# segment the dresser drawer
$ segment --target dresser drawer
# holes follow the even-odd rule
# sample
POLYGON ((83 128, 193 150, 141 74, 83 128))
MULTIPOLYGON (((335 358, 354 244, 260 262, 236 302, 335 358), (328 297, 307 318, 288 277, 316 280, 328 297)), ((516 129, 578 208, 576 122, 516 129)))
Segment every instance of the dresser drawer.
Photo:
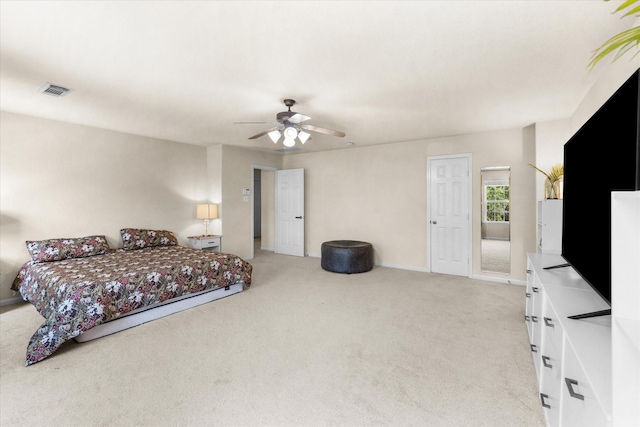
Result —
POLYGON ((561 384, 561 394, 562 404, 560 420, 560 425, 568 427, 600 427, 611 425, 603 409, 597 400, 593 390, 578 360, 574 350, 569 342, 564 342, 564 348, 561 384))
POLYGON ((561 322, 558 321, 558 317, 547 297, 543 302, 542 315, 541 314, 540 324, 542 329, 543 339, 543 347, 550 352, 554 352, 558 356, 562 354, 563 336, 564 336, 561 322))
POLYGON ((217 252, 221 251, 221 236, 198 236, 194 237, 189 237, 189 247, 196 249, 211 250, 217 252))

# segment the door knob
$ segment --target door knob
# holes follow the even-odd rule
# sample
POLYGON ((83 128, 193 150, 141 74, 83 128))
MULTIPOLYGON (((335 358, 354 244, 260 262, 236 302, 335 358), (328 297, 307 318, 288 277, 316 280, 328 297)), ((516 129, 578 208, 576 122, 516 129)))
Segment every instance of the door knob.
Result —
POLYGON ((297 216, 294 218, 298 219, 302 219, 302 216, 297 216))
POLYGON ((435 225, 436 223, 437 225, 437 221, 434 220, 430 222, 435 225))

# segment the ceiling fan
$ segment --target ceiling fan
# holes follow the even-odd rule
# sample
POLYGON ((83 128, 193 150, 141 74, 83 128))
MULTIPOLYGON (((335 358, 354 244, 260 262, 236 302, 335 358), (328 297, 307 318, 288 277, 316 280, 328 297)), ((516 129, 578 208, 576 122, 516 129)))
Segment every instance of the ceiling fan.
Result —
POLYGON ((285 136, 283 143, 285 147, 294 147, 296 137, 303 144, 310 138, 310 134, 305 131, 316 132, 338 137, 345 137, 345 132, 320 127, 308 124, 302 123, 312 118, 303 114, 291 111, 291 107, 297 102, 292 99, 284 99, 285 106, 288 107, 288 111, 277 113, 276 118, 277 122, 234 122, 234 124, 249 124, 270 123, 276 125, 267 130, 252 136, 248 139, 257 139, 267 134, 275 144, 278 142, 281 136, 285 136))

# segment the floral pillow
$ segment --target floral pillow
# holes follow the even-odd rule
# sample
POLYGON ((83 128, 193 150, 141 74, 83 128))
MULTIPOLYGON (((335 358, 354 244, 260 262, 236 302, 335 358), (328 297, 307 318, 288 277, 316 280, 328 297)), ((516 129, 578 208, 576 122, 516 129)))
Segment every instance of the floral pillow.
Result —
POLYGON ((73 258, 79 258, 105 254, 111 250, 106 240, 105 236, 99 236, 91 236, 76 238, 69 238, 51 239, 39 241, 26 241, 26 245, 33 262, 47 262, 56 261, 73 258))
POLYGON ((143 229, 125 228, 120 231, 122 236, 123 246, 124 250, 132 250, 158 246, 173 246, 178 244, 177 238, 175 236, 171 231, 161 230, 151 230, 143 229))

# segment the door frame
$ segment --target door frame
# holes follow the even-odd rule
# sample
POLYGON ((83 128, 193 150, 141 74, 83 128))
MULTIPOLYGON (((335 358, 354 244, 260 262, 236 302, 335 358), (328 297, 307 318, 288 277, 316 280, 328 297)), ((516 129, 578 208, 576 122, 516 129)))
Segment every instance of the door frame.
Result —
MULTIPOLYGON (((248 259, 253 259, 255 256, 254 240, 255 241, 254 235, 255 231, 254 229, 255 213, 254 209, 255 209, 254 203, 255 191, 254 184, 255 170, 257 169, 271 171, 276 171, 280 169, 274 167, 252 164, 251 165, 251 195, 250 199, 251 203, 251 225, 250 229, 251 237, 251 257, 248 259)), ((275 229, 275 219, 273 226, 275 229)))
POLYGON ((431 162, 434 160, 439 160, 465 158, 468 160, 469 169, 468 180, 468 186, 467 193, 469 210, 467 227, 469 231, 467 240, 469 265, 468 266, 468 276, 470 279, 473 275, 473 211, 472 198, 473 190, 472 153, 462 153, 458 154, 452 154, 433 156, 427 156, 426 161, 426 221, 426 230, 427 234, 426 243, 426 248, 427 258, 426 263, 428 272, 432 272, 431 253, 431 234, 430 219, 431 194, 430 190, 431 180, 431 162))

